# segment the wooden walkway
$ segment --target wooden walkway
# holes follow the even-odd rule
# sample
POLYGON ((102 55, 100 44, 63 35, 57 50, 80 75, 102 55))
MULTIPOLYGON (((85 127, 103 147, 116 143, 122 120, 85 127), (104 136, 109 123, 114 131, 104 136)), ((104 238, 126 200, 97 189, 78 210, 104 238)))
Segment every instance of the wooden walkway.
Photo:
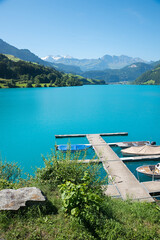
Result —
MULTIPOLYGON (((102 161, 104 168, 109 174, 113 182, 113 183, 112 187, 108 187, 108 193, 110 190, 110 195, 113 196, 118 196, 125 200, 128 198, 135 200, 141 201, 154 202, 154 200, 146 189, 135 177, 121 160, 105 141, 104 141, 100 135, 101 134, 87 134, 86 136, 89 142, 93 147, 100 160, 102 161)), ((106 190, 106 194, 108 194, 107 192, 106 190)))

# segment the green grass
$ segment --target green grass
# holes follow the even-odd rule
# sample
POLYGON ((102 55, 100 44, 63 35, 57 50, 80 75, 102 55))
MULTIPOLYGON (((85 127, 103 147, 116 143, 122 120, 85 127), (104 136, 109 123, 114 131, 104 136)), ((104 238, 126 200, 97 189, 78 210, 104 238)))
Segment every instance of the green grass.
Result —
POLYGON ((18 58, 12 55, 8 54, 3 54, 7 57, 9 58, 7 59, 13 60, 11 61, 17 62, 21 60, 21 59, 18 58))
POLYGON ((31 207, 26 210, 16 212, 11 214, 12 213, 0 212, 0 237, 6 239, 60 239, 65 239, 70 240, 75 239, 79 240, 100 239, 110 239, 115 240, 119 239, 134 240, 152 240, 150 239, 158 240, 160 236, 160 231, 159 227, 160 221, 160 210, 157 210, 157 205, 146 203, 134 203, 127 201, 106 199, 106 203, 110 209, 110 216, 107 215, 104 225, 96 229, 97 237, 93 235, 92 231, 86 227, 83 223, 80 223, 77 219, 73 219, 64 213, 62 209, 60 196, 54 192, 46 194, 48 198, 54 206, 53 210, 46 211, 45 207, 31 207))
MULTIPOLYGON (((0 78, 0 88, 8 88, 7 83, 11 81, 11 79, 4 79, 0 78)), ((16 81, 16 87, 21 88, 26 88, 27 83, 23 81, 14 80, 16 81)), ((40 83, 41 87, 44 87, 45 84, 48 88, 49 87, 49 83, 44 84, 46 83, 40 83)), ((33 87, 35 87, 35 84, 32 84, 33 87)), ((53 83, 53 88, 55 86, 53 83)))
MULTIPOLYGON (((1 163, 0 168, 1 174, 0 189, 7 188, 18 188, 26 186, 35 186, 41 189, 44 194, 47 198, 46 204, 29 206, 14 212, 8 211, 0 211, 0 239, 3 238, 6 240, 14 239, 31 240, 37 239, 58 240, 90 240, 94 239, 101 240, 160 240, 160 206, 159 202, 155 203, 135 202, 131 200, 123 201, 119 199, 111 199, 110 197, 99 195, 103 201, 101 203, 100 210, 93 212, 94 216, 93 223, 84 221, 83 220, 72 216, 63 210, 63 203, 58 185, 69 180, 78 185, 82 180, 81 177, 87 169, 90 173, 89 184, 94 184, 94 187, 90 186, 97 195, 98 184, 95 173, 98 169, 95 164, 95 168, 88 168, 88 165, 77 163, 76 160, 69 162, 70 154, 67 155, 65 160, 63 155, 56 155, 53 153, 49 159, 44 159, 45 167, 37 170, 35 177, 25 180, 19 178, 19 181, 10 182, 6 180, 8 167, 10 175, 14 175, 19 172, 18 168, 13 164, 1 163)), ((77 159, 78 155, 74 157, 77 159)), ((86 216, 87 214, 87 207, 86 209, 86 216)))
POLYGON ((144 85, 155 85, 155 80, 149 80, 145 82, 144 81, 144 85))

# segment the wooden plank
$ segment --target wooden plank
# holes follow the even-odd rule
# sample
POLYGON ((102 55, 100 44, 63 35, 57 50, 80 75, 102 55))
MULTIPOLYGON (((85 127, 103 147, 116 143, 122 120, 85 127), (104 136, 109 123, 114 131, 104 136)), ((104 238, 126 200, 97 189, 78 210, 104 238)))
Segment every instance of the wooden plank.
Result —
POLYGON ((86 134, 67 134, 65 135, 55 135, 55 138, 65 138, 78 137, 86 137, 86 134))
POLYGON ((148 192, 153 194, 154 193, 160 193, 160 181, 148 181, 150 182, 145 182, 141 183, 143 186, 144 184, 144 186, 148 191, 148 192))
POLYGON ((128 132, 119 132, 115 133, 101 133, 98 135, 103 136, 128 136, 128 132))
POLYGON ((119 192, 118 191, 118 190, 115 185, 108 185, 104 192, 105 194, 111 197, 116 198, 121 198, 121 196, 119 192))
MULTIPOLYGON (((87 134, 66 134, 64 135, 55 135, 55 138, 64 138, 79 137, 86 137, 87 134)), ((101 133, 98 135, 103 136, 126 136, 129 134, 126 132, 118 132, 116 133, 101 133)), ((90 135, 92 135, 91 133, 90 135)))
POLYGON ((148 156, 142 156, 130 157, 126 157, 120 158, 121 160, 125 162, 134 161, 145 161, 143 160, 150 161, 158 161, 156 160, 160 159, 160 155, 150 155, 148 156))

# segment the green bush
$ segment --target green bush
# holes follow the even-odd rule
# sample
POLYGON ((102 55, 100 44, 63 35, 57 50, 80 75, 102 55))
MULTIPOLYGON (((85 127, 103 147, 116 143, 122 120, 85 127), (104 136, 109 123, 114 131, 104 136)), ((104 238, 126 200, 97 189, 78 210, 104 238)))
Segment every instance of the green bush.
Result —
POLYGON ((5 161, 0 160, 0 190, 7 188, 13 188, 14 184, 15 184, 20 180, 21 174, 21 170, 16 163, 8 163, 5 161))
POLYGON ((1 179, 4 179, 10 182, 13 182, 19 179, 21 175, 21 170, 16 163, 9 163, 5 161, 0 160, 0 173, 1 179))
POLYGON ((69 152, 68 150, 66 154, 59 153, 58 151, 53 152, 52 150, 52 155, 47 158, 43 158, 45 167, 40 169, 41 168, 37 169, 36 174, 36 181, 40 183, 38 184, 48 185, 51 190, 57 189, 58 185, 65 183, 66 181, 70 181, 75 184, 79 184, 84 182, 83 181, 84 171, 88 171, 90 178, 90 185, 94 185, 94 188, 100 189, 100 186, 105 184, 106 180, 107 179, 101 180, 97 177, 99 173, 100 167, 96 164, 87 163, 83 164, 78 162, 79 154, 75 154, 72 160, 72 156, 70 150, 69 152))
POLYGON ((69 181, 59 186, 61 194, 63 207, 66 213, 72 216, 77 218, 84 223, 86 227, 93 230, 105 223, 104 213, 103 208, 103 204, 104 198, 102 192, 96 191, 96 189, 90 185, 90 180, 91 180, 89 175, 88 172, 85 172, 82 181, 84 181, 80 184, 75 184, 69 181))

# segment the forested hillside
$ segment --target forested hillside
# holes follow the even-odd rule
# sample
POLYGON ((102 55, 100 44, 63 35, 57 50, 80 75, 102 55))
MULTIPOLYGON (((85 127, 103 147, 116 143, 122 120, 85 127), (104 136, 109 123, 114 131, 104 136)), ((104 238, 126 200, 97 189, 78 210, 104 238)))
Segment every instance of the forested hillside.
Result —
POLYGON ((139 77, 138 77, 134 83, 137 84, 153 85, 159 85, 160 83, 160 64, 156 66, 153 70, 149 71, 146 72, 139 77))
POLYGON ((15 62, 13 57, 9 56, 9 59, 6 55, 0 54, 0 87, 36 87, 47 86, 51 87, 58 86, 80 86, 84 84, 99 84, 103 82, 96 81, 94 82, 88 79, 79 77, 80 76, 75 76, 71 74, 65 74, 58 71, 52 68, 41 65, 34 63, 23 61, 20 60, 16 58, 15 62))
POLYGON ((153 68, 150 64, 143 63, 139 62, 140 63, 135 63, 121 69, 108 69, 101 71, 91 71, 85 72, 82 74, 84 77, 98 79, 102 79, 107 83, 111 83, 126 82, 130 82, 135 81, 137 77, 138 77, 145 72, 153 68))

